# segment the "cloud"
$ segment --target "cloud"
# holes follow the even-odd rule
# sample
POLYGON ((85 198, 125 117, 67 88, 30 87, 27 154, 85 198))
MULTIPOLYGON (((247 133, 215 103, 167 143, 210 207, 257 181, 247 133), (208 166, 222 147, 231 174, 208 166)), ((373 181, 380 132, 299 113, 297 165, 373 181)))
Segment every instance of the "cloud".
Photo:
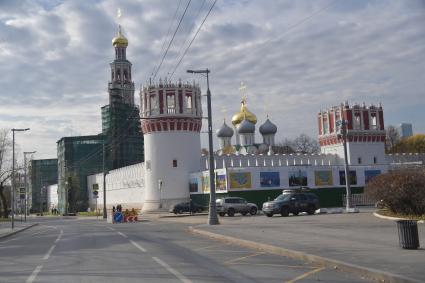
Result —
MULTIPOLYGON (((189 68, 210 68, 213 99, 213 126, 217 129, 225 116, 229 121, 232 115, 239 110, 241 94, 238 90, 241 80, 247 84, 248 108, 258 116, 257 129, 268 113, 278 128, 277 140, 305 133, 316 136, 316 115, 318 111, 348 100, 352 102, 384 103, 386 125, 412 121, 415 131, 425 132, 425 124, 420 114, 425 104, 423 85, 425 70, 425 4, 421 1, 229 1, 220 0, 216 6, 172 79, 197 80, 205 91, 205 78, 188 75, 185 70, 189 68)), ((117 31, 116 10, 121 8, 123 16, 119 21, 129 41, 127 57, 133 64, 133 77, 136 86, 145 83, 162 58, 161 48, 170 38, 187 2, 183 1, 167 37, 166 35, 179 1, 166 0, 132 1, 101 0, 95 1, 0 1, 0 128, 31 127, 31 132, 18 137, 22 150, 38 150, 37 158, 56 157, 56 141, 64 136, 80 134, 95 134, 101 132, 100 107, 108 103, 107 85, 110 75, 109 64, 115 55, 110 41, 117 31)), ((212 0, 192 2, 157 77, 169 76, 182 53, 211 4, 212 0)), ((202 134, 202 142, 206 147, 207 137, 202 134)))

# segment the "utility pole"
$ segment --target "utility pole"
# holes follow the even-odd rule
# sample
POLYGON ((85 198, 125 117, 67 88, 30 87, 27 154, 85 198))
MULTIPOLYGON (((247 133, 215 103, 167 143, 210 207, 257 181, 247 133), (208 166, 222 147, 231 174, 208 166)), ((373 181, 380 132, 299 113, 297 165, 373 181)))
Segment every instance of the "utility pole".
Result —
POLYGON ((14 228, 14 223, 15 205, 15 189, 16 191, 15 182, 15 132, 21 132, 30 130, 29 128, 21 129, 17 129, 13 128, 12 131, 12 137, 13 135, 12 142, 12 194, 11 205, 12 219, 11 223, 12 231, 14 228))
POLYGON ((211 94, 209 86, 209 76, 210 70, 206 69, 204 70, 187 70, 188 73, 197 74, 206 74, 207 84, 207 99, 208 121, 208 127, 209 149, 209 168, 210 190, 210 199, 209 210, 208 225, 218 225, 219 221, 217 216, 216 205, 215 179, 214 168, 214 158, 213 145, 212 122, 211 97, 211 94))
POLYGON ((355 212, 359 212, 358 209, 352 207, 351 198, 351 178, 348 161, 347 144, 347 129, 348 121, 346 120, 340 120, 336 122, 340 129, 340 134, 337 136, 342 137, 343 142, 344 156, 344 170, 345 174, 346 192, 346 212, 349 213, 355 212))
POLYGON ((103 168, 103 218, 106 219, 107 219, 106 199, 106 170, 105 159, 106 159, 105 155, 106 151, 105 148, 106 136, 105 134, 103 141, 102 150, 103 154, 103 164, 102 162, 103 168))
POLYGON ((27 163, 27 157, 26 159, 27 154, 33 154, 37 152, 35 151, 31 151, 33 152, 24 152, 24 164, 25 180, 24 178, 25 186, 25 207, 24 211, 25 215, 24 220, 26 223, 26 217, 28 213, 28 186, 27 177, 28 173, 27 163))

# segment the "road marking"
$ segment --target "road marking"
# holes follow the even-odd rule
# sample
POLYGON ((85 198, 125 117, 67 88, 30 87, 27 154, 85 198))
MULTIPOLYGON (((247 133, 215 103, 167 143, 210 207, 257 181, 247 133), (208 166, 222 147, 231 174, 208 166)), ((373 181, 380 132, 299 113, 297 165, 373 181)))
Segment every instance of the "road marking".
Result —
POLYGON ((60 233, 55 241, 56 244, 61 238, 63 234, 63 230, 61 230, 60 233))
POLYGON ((110 229, 111 231, 115 231, 115 229, 111 227, 107 226, 106 228, 110 229))
POLYGON ((181 273, 170 266, 165 262, 160 259, 156 257, 152 257, 152 259, 156 261, 159 264, 169 271, 171 273, 176 276, 179 280, 185 283, 192 283, 192 281, 187 278, 182 274, 181 273))
POLYGON ((136 247, 143 252, 147 252, 146 249, 141 246, 137 243, 131 240, 130 239, 131 244, 132 244, 136 247))
POLYGON ((126 238, 128 238, 126 235, 119 231, 117 233, 123 237, 126 238))
POLYGON ((1 241, 0 244, 6 243, 17 240, 22 239, 28 236, 32 237, 33 236, 47 232, 51 230, 52 229, 48 229, 46 230, 45 230, 38 232, 28 235, 24 235, 20 237, 10 239, 5 241, 1 241))
POLYGON ((46 254, 43 258, 43 260, 47 260, 50 256, 52 252, 56 245, 53 245, 46 254))
POLYGON ((291 280, 285 282, 288 283, 292 283, 298 281, 307 277, 313 274, 321 271, 325 269, 325 267, 321 267, 317 268, 313 270, 306 272, 295 278, 291 280))
POLYGON ((206 246, 199 248, 193 250, 197 251, 207 249, 218 247, 222 247, 227 245, 225 244, 216 244, 212 245, 206 246))
POLYGON ((36 278, 38 274, 41 270, 43 266, 41 265, 40 265, 35 268, 35 269, 28 278, 27 277, 26 283, 32 283, 36 278))
POLYGON ((318 267, 301 266, 295 265, 276 264, 264 263, 258 263, 240 262, 236 262, 234 263, 229 263, 229 265, 244 265, 261 266, 280 267, 285 267, 299 269, 313 269, 318 267))
POLYGON ((226 264, 230 264, 235 262, 240 261, 247 258, 254 257, 260 255, 265 254, 265 252, 256 252, 258 253, 251 254, 246 256, 240 257, 223 262, 226 264))

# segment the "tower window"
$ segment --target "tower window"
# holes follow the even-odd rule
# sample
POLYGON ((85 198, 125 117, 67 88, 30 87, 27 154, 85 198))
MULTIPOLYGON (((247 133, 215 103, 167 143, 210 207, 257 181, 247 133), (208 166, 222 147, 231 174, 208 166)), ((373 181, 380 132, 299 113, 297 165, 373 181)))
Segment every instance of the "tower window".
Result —
POLYGON ((185 103, 186 109, 189 111, 187 112, 191 112, 192 108, 192 97, 187 95, 185 97, 185 103))
POLYGON ((371 129, 372 129, 376 130, 377 128, 377 120, 376 113, 371 113, 371 129))
POLYGON ((173 159, 173 167, 177 167, 177 160, 175 159, 173 159))
POLYGON ((375 155, 373 158, 373 163, 376 164, 377 164, 377 158, 375 155))
POLYGON ((166 101, 167 105, 167 113, 170 114, 174 114, 175 112, 175 96, 173 95, 169 95, 165 96, 167 97, 166 101))
POLYGON ((358 157, 358 164, 362 164, 362 160, 361 157, 358 157))
POLYGON ((361 128, 361 116, 360 112, 356 112, 354 115, 354 127, 356 130, 360 130, 361 128))

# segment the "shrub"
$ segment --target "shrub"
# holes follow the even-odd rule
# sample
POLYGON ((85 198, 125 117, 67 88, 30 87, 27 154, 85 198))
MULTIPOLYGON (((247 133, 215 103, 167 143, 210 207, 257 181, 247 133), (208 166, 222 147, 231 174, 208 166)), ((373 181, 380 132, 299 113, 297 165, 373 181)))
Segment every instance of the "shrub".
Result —
POLYGON ((365 188, 365 192, 368 196, 376 201, 382 201, 384 204, 391 212, 396 213, 410 215, 421 215, 425 214, 425 170, 398 170, 396 171, 391 171, 388 173, 377 176, 368 183, 365 188))

